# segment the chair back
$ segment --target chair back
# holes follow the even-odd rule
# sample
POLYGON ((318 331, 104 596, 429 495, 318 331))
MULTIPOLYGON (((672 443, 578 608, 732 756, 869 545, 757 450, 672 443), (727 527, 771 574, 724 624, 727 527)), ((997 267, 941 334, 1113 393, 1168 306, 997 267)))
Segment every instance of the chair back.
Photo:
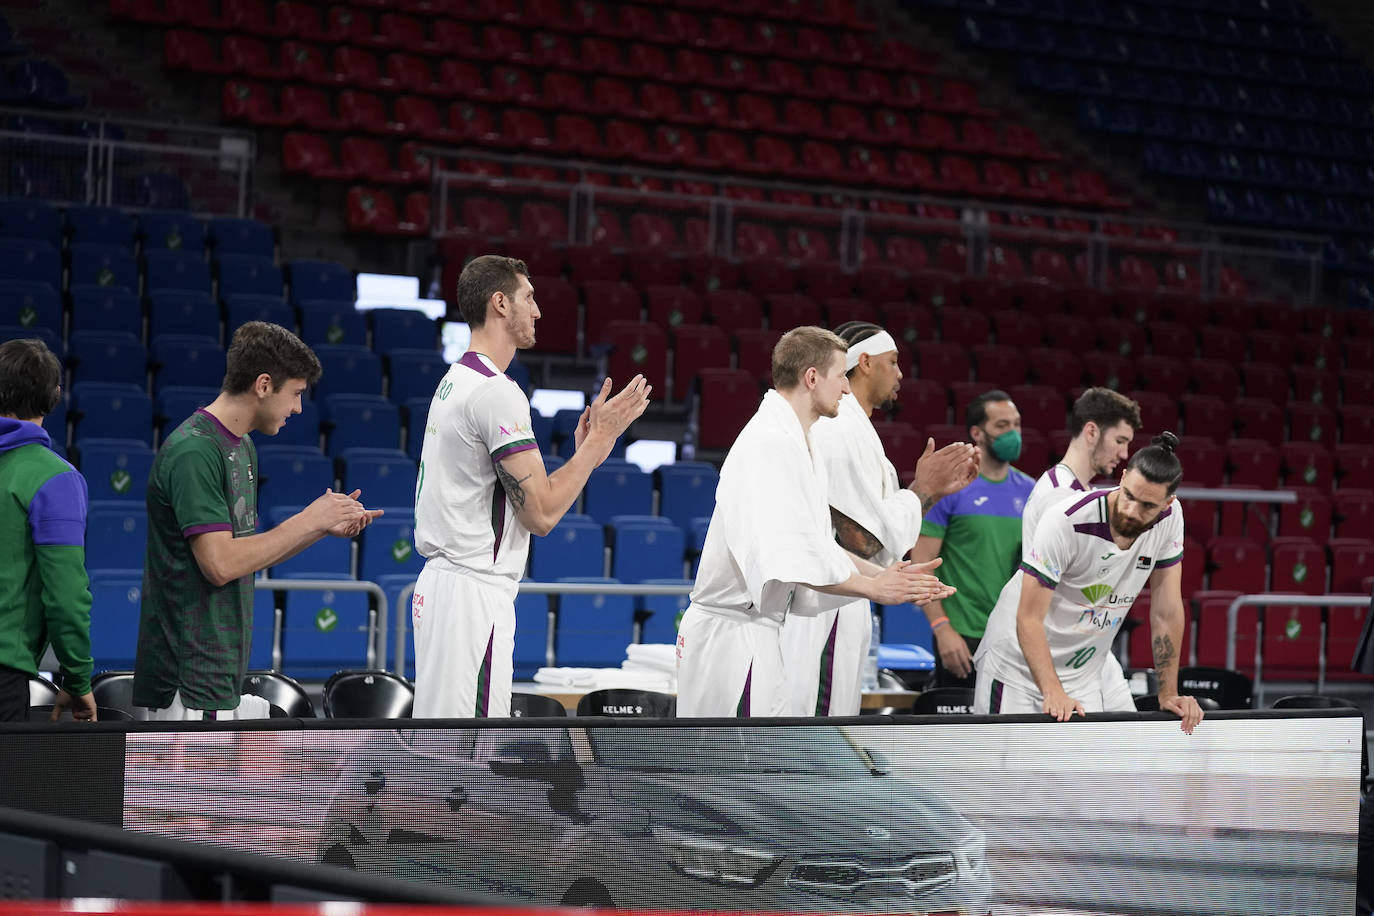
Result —
MULTIPOLYGON (((121 721, 134 721, 133 715, 127 711, 122 709, 97 705, 96 717, 98 721, 104 722, 121 721)), ((28 722, 49 722, 53 708, 52 704, 30 706, 28 716, 28 722)), ((58 722, 69 722, 74 721, 70 708, 64 710, 58 722)))
POLYGON ((133 671, 105 671, 94 676, 91 681, 92 692, 98 707, 117 709, 128 713, 133 720, 144 721, 151 719, 151 713, 147 708, 134 705, 132 701, 133 683, 133 671))
POLYGON ((59 688, 50 681, 44 678, 34 676, 29 678, 29 706, 40 706, 44 705, 51 707, 58 697, 59 688))
POLYGON ((622 688, 609 688, 591 691, 579 699, 576 712, 577 716, 601 716, 624 717, 667 718, 676 716, 676 697, 669 694, 654 691, 622 688))
POLYGON ((513 692, 511 696, 511 713, 513 717, 543 718, 549 717, 558 718, 566 717, 567 711, 563 704, 554 697, 542 694, 513 692))
POLYGON ((962 715, 971 714, 974 701, 974 689, 965 687, 936 687, 922 692, 913 703, 911 713, 919 715, 962 715))
POLYGON ((264 670, 248 672, 245 676, 241 688, 243 693, 261 697, 284 712, 288 718, 315 718, 316 714, 309 695, 303 686, 293 678, 279 672, 264 670))
POLYGON ((1179 693, 1199 697, 1208 697, 1216 701, 1221 709, 1247 709, 1253 707, 1253 685, 1251 679, 1241 672, 1223 668, 1194 666, 1180 668, 1178 674, 1179 693))
MULTIPOLYGON (((1155 692, 1135 697, 1134 702, 1137 711, 1160 711, 1158 696, 1155 692)), ((1203 711, 1215 710, 1223 708, 1217 700, 1209 696, 1203 695, 1193 695, 1203 711)))
POLYGON ((323 707, 326 718, 382 718, 386 719, 407 718, 411 716, 414 699, 414 688, 406 679, 388 672, 377 670, 345 670, 334 673, 326 682, 323 689, 323 707))
POLYGON ((1326 695, 1311 694, 1286 695, 1274 701, 1271 708, 1280 709, 1284 708, 1297 709, 1317 709, 1358 708, 1356 704, 1346 698, 1326 695))

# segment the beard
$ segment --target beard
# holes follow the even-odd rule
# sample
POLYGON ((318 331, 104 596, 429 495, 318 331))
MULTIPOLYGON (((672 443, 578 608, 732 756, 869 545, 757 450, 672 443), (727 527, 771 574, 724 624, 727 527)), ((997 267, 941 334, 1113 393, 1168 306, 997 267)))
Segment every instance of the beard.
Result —
POLYGON ((897 403, 897 397, 896 393, 892 393, 879 404, 879 409, 886 411, 890 411, 896 407, 897 403))
POLYGON ((1115 534, 1125 538, 1136 538, 1147 528, 1149 523, 1141 523, 1126 517, 1113 507, 1109 516, 1110 524, 1115 534))

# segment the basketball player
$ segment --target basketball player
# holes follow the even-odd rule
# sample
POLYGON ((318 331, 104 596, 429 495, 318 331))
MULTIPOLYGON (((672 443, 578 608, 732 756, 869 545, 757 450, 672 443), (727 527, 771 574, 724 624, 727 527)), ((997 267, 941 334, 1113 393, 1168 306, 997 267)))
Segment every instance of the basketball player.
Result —
POLYGON ((457 284, 458 307, 472 330, 470 347, 439 382, 428 416, 416 493, 415 545, 426 561, 411 599, 417 670, 414 717, 509 717, 515 625, 514 601, 527 558, 530 532, 546 536, 576 500, 592 471, 608 457, 618 437, 645 411, 651 388, 640 375, 612 398, 608 379, 583 415, 574 434, 575 452, 562 467, 547 475, 532 430, 529 403, 520 387, 503 374, 518 349, 533 347, 539 310, 525 263, 515 259, 488 255, 476 258, 463 269, 457 284))
POLYGON ((1039 523, 1022 564, 1022 589, 1005 589, 994 608, 980 652, 974 711, 1016 713, 1044 712, 1063 722, 1075 713, 1104 711, 1117 686, 1103 684, 1112 642, 1138 593, 1148 585, 1152 592, 1151 623, 1160 707, 1181 716, 1183 732, 1191 734, 1203 714, 1194 697, 1178 695, 1178 668, 1186 615, 1180 591, 1183 533, 1182 511, 1174 496, 1183 471, 1174 451, 1178 438, 1167 431, 1130 458, 1119 487, 1093 491, 1079 498, 1050 506, 1039 523))
POLYGON ((716 501, 689 607, 682 618, 678 638, 678 716, 759 716, 787 714, 789 705, 779 630, 789 613, 816 614, 861 598, 894 604, 953 593, 929 573, 939 562, 918 566, 901 561, 884 568, 847 554, 833 539, 824 466, 811 449, 810 432, 819 416, 837 416, 841 396, 849 390, 845 369, 846 342, 822 327, 801 327, 784 334, 773 351, 772 374, 775 384, 734 443, 721 470, 716 501))
MULTIPOLYGON (((954 443, 935 452, 933 439, 916 465, 912 485, 903 489, 869 417, 875 408, 889 409, 894 405, 902 376, 895 340, 878 325, 855 321, 840 326, 835 331, 848 345, 845 364, 851 393, 842 397, 836 418, 820 417, 812 430, 813 446, 825 465, 828 482, 827 496, 837 541, 850 552, 883 566, 901 559, 917 541, 923 511, 944 496, 969 484, 978 472, 977 452, 970 443, 954 443)), ((813 616, 789 614, 781 635, 793 715, 859 715, 862 697, 862 668, 869 651, 872 631, 870 601, 857 599, 836 610, 813 616)))

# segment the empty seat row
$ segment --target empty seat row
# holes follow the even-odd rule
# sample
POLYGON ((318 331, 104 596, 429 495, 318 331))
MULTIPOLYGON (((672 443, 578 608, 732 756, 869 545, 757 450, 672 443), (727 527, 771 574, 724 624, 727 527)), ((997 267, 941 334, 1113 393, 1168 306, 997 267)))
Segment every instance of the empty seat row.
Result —
POLYGON ((235 254, 271 258, 275 256, 276 244, 274 233, 270 225, 254 219, 218 216, 203 221, 189 213, 163 212, 133 213, 114 206, 74 205, 61 208, 37 198, 0 198, 0 237, 44 241, 60 248, 64 245, 108 245, 133 251, 136 247, 146 251, 163 249, 199 252, 209 247, 219 254, 235 254))

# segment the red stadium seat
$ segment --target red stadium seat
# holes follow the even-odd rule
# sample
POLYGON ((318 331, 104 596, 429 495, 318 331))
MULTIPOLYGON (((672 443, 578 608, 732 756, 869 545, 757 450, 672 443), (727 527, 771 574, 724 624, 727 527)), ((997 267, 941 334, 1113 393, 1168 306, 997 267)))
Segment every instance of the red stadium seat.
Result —
POLYGON ((1136 322, 1124 319, 1105 318, 1097 320, 1098 340, 1098 347, 1106 352, 1118 354, 1124 358, 1139 357, 1145 355, 1146 349, 1144 329, 1136 322))
POLYGON ((1211 539, 1207 545, 1207 564, 1210 571, 1209 588, 1233 590, 1243 593, 1262 593, 1267 585, 1265 548, 1246 537, 1222 536, 1211 539))
MULTIPOLYGON (((1338 538, 1330 540, 1327 546, 1330 554, 1331 594, 1366 594, 1368 590, 1363 581, 1374 574, 1374 541, 1363 538, 1338 538)), ((1342 612, 1332 609, 1331 616, 1333 623, 1342 612)))
POLYGON ((699 427, 697 440, 700 447, 706 449, 725 449, 732 445, 739 432, 756 411, 760 397, 759 381, 756 376, 742 369, 704 369, 699 374, 699 427))
POLYGON ((418 177, 399 169, 392 168, 387 149, 375 139, 356 137, 348 137, 340 142, 340 159, 343 166, 372 181, 390 184, 403 184, 410 183, 418 177))
POLYGON ((1327 492, 1332 488, 1334 476, 1334 458, 1331 450, 1318 443, 1291 441, 1283 443, 1280 449, 1284 485, 1289 488, 1308 487, 1327 492))
POLYGON ((673 346, 672 399, 681 402, 686 398, 699 371, 710 368, 730 368, 731 357, 730 336, 717 326, 694 324, 673 325, 673 346))
POLYGON ((935 337, 935 321, 933 312, 929 307, 915 304, 909 301, 883 302, 880 307, 882 318, 881 324, 894 338, 897 342, 912 346, 921 341, 932 342, 935 337))
POLYGON ((1080 386, 1084 380, 1084 367, 1081 358, 1071 349, 1040 347, 1031 347, 1028 351, 1028 373, 1031 381, 1038 385, 1046 386, 1064 392, 1080 386))
MULTIPOLYGON (((1166 429, 1177 432, 1180 428, 1180 415, 1179 400, 1157 391, 1149 390, 1132 390, 1127 394, 1139 404, 1144 429, 1153 433, 1166 429)), ((1194 437, 1190 435, 1183 438, 1185 442, 1195 438, 1210 441, 1209 437, 1194 437)))
POLYGON ((930 424, 948 423, 949 417, 949 397, 947 386, 928 379, 904 378, 900 383, 893 419, 909 423, 918 429, 930 424))
POLYGON ((1309 366, 1295 365, 1291 370, 1293 385, 1293 400, 1334 407, 1339 401, 1339 388, 1340 382, 1337 375, 1333 372, 1314 368, 1309 366))
POLYGON ((641 318, 642 301, 640 291, 626 282, 613 281, 587 280, 581 284, 584 304, 585 326, 588 342, 600 339, 602 329, 610 323, 638 323, 641 318))
POLYGON ((1170 357, 1152 356, 1148 355, 1139 358, 1137 362, 1139 371, 1138 379, 1141 388, 1147 389, 1166 394, 1176 399, 1181 397, 1188 389, 1188 374, 1186 365, 1183 361, 1170 357))
POLYGON ((395 200, 388 191, 361 187, 353 187, 346 194, 346 223, 348 230, 356 232, 368 232, 387 236, 418 237, 427 233, 429 228, 411 219, 403 219, 396 209, 395 200))
POLYGON ((1337 415, 1332 409, 1318 404, 1304 403, 1290 401, 1288 405, 1289 439, 1322 444, 1329 448, 1334 447, 1337 439, 1337 415))
POLYGON ((927 439, 912 424, 900 421, 888 421, 879 419, 873 422, 873 426, 883 444, 886 455, 897 471, 900 478, 909 481, 914 475, 916 462, 924 451, 927 439))
POLYGON ((263 0, 222 0, 221 7, 224 28, 234 32, 249 33, 265 37, 280 38, 290 34, 289 30, 279 21, 274 21, 272 16, 263 0))
MULTIPOLYGON (((297 110, 286 110, 286 93, 290 92, 290 88, 284 91, 281 111, 277 110, 267 89, 260 84, 232 80, 225 83, 222 93, 223 112, 226 119, 233 121, 243 121, 260 126, 283 127, 302 122, 297 110)), ((323 121, 323 129, 334 129, 336 122, 330 119, 323 121)))
MULTIPOLYGON (((1229 604, 1243 593, 1235 590, 1219 590, 1214 588, 1205 591, 1195 592, 1192 597, 1195 610, 1196 661, 1199 666, 1214 667, 1225 667, 1227 659, 1227 615, 1229 604)), ((1256 646, 1256 628, 1257 610, 1252 606, 1242 606, 1238 614, 1235 669, 1249 675, 1253 675, 1256 646)))
POLYGON ((667 337, 663 329, 647 322, 631 321, 612 321, 593 332, 589 321, 587 337, 588 343, 605 343, 610 347, 607 368, 607 374, 621 386, 637 374, 642 374, 654 389, 661 392, 665 390, 667 337))
POLYGON ((1335 483, 1336 487, 1342 489, 1350 487, 1363 489, 1367 483, 1374 480, 1374 445, 1365 445, 1342 443, 1333 448, 1335 483))
POLYGON ((360 177, 353 168, 339 165, 327 139, 319 135, 289 131, 283 138, 283 169, 290 174, 301 174, 321 180, 353 180, 360 177))
POLYGON ((969 347, 973 361, 975 378, 983 382, 994 383, 1006 388, 1024 384, 1027 376, 1027 362, 1022 348, 1001 344, 983 344, 969 347))
POLYGON ((370 50, 346 46, 335 50, 332 57, 333 70, 342 76, 345 83, 353 87, 370 91, 388 91, 395 88, 395 81, 383 74, 381 66, 375 54, 370 50))
POLYGON ((881 317, 876 306, 866 300, 838 297, 832 297, 824 300, 825 323, 827 327, 834 328, 849 321, 858 321, 873 324, 880 324, 881 317))
POLYGON ((1232 400, 1205 394, 1185 394, 1178 403, 1182 410, 1183 430, 1184 434, 1190 437, 1206 437, 1225 446, 1230 441, 1234 420, 1232 400))
POLYGON ((282 89, 280 103, 282 115, 290 123, 298 124, 313 130, 338 131, 346 129, 348 125, 343 118, 333 112, 327 97, 318 89, 296 85, 289 85, 282 89))
POLYGON ((946 342, 935 342, 927 340, 918 340, 913 347, 920 378, 927 378, 947 384, 968 382, 971 369, 969 355, 963 347, 946 342))
MULTIPOLYGON (((1063 390, 1036 384, 1016 384, 1006 388, 1021 415, 1023 429, 1036 429, 1047 436, 1052 432, 1065 429, 1067 425, 1068 409, 1063 390)), ((988 381, 994 380, 990 375, 988 381)))
POLYGON ((1342 444, 1369 446, 1374 445, 1374 407, 1367 405, 1347 405, 1341 407, 1339 411, 1342 444))
POLYGON ((221 74, 236 72, 234 67, 220 58, 215 42, 201 33, 187 30, 173 29, 167 31, 164 37, 164 64, 169 69, 178 70, 183 69, 198 73, 221 74))
POLYGON ((705 313, 704 303, 697 293, 688 287, 677 285, 648 285, 643 289, 647 300, 647 320, 666 328, 697 325, 701 324, 705 313))
POLYGON ((743 327, 734 331, 733 336, 735 342, 736 368, 747 372, 759 382, 767 383, 771 377, 771 353, 783 332, 759 327, 743 327))
POLYGON ((229 35, 224 40, 222 47, 223 63, 233 72, 257 79, 282 80, 288 77, 288 69, 277 62, 265 44, 257 38, 244 35, 229 35))

